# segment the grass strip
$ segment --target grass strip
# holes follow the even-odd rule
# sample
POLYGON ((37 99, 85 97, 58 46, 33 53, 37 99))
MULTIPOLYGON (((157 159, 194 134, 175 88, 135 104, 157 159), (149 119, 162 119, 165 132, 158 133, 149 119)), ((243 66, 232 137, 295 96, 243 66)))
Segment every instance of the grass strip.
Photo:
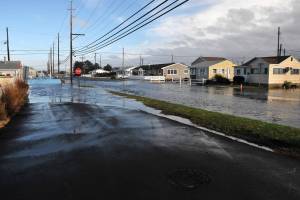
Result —
POLYGON ((191 120, 193 123, 206 128, 221 132, 227 135, 233 136, 258 144, 270 147, 276 151, 281 153, 299 157, 300 153, 300 129, 292 127, 270 123, 257 120, 216 112, 209 111, 201 109, 168 102, 155 99, 118 92, 112 91, 108 91, 112 94, 136 100, 141 102, 145 105, 151 107, 161 110, 163 114, 179 116, 191 120))

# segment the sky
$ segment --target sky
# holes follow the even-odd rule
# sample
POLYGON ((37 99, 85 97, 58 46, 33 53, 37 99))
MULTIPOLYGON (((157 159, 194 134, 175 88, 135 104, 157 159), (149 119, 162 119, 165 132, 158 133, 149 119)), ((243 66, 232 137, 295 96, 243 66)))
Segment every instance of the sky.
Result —
MULTIPOLYGON (((276 55, 277 41, 277 28, 281 26, 281 41, 288 54, 300 57, 300 27, 298 22, 300 18, 300 0, 249 0, 245 1, 235 0, 191 0, 154 22, 121 40, 99 50, 96 58, 98 63, 101 57, 102 65, 110 64, 116 67, 122 65, 122 47, 125 52, 125 66, 139 65, 141 55, 145 64, 163 63, 173 61, 189 64, 199 56, 221 56, 230 59, 238 64, 256 56, 271 56, 276 55)), ((6 56, 6 26, 9 30, 11 55, 11 60, 21 60, 23 64, 39 69, 46 69, 49 49, 54 44, 57 50, 57 34, 60 33, 60 53, 61 63, 67 57, 69 49, 69 12, 70 0, 1 0, 0 25, 0 61, 6 56)), ((85 46, 100 37, 119 24, 151 0, 73 0, 74 10, 73 20, 74 24, 74 33, 86 34, 73 40, 75 49, 85 46)), ((94 51, 90 54, 84 55, 84 59, 94 60, 94 51)), ((154 7, 165 0, 156 0, 148 8, 154 7)), ((68 62, 60 64, 62 69, 68 67, 68 62)), ((82 60, 78 54, 74 59, 82 60)), ((174 1, 169 0, 165 5, 174 1)))

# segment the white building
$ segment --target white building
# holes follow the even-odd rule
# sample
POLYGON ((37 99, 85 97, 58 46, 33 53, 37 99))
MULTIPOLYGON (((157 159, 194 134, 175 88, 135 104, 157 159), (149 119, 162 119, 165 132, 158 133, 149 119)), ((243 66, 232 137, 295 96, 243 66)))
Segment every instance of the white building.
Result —
POLYGON ((20 61, 0 61, 0 76, 10 77, 24 79, 24 72, 23 67, 20 61))

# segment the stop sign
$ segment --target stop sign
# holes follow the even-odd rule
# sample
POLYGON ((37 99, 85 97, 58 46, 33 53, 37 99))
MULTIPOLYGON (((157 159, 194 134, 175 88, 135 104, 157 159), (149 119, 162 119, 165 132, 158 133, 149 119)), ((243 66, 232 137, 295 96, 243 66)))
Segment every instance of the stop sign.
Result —
POLYGON ((75 68, 75 76, 81 76, 81 73, 82 71, 80 67, 76 67, 78 68, 75 68))

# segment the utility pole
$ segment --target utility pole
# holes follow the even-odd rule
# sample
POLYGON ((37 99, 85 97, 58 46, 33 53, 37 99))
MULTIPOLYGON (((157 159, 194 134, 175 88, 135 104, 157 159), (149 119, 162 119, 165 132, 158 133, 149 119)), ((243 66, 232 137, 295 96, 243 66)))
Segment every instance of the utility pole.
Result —
POLYGON ((124 66, 125 68, 124 63, 124 47, 122 50, 122 64, 123 74, 123 78, 124 80, 125 71, 124 66))
POLYGON ((282 54, 282 44, 280 44, 279 55, 280 57, 282 54))
POLYGON ((286 51, 285 47, 283 51, 284 55, 285 57, 286 55, 286 51))
POLYGON ((122 66, 124 70, 124 54, 125 56, 124 47, 122 50, 122 66))
POLYGON ((47 69, 48 75, 50 72, 50 53, 49 51, 48 56, 47 69))
POLYGON ((102 68, 102 62, 101 53, 100 55, 100 61, 99 65, 100 63, 100 68, 102 68))
POLYGON ((139 66, 141 66, 141 54, 139 57, 139 66))
POLYGON ((58 32, 58 53, 57 60, 58 58, 57 63, 58 67, 57 65, 58 69, 58 75, 60 71, 60 36, 58 32))
POLYGON ((98 53, 95 53, 94 58, 94 64, 96 64, 97 54, 98 53))
POLYGON ((171 63, 174 63, 174 57, 172 53, 171 58, 171 63))
POLYGON ((72 68, 73 62, 73 43, 72 45, 73 37, 73 18, 72 20, 73 16, 73 1, 71 0, 70 3, 70 81, 72 86, 73 82, 73 68, 72 70, 73 66, 72 68))
POLYGON ((10 56, 9 43, 9 38, 8 27, 6 28, 7 38, 7 42, 6 40, 7 48, 7 53, 8 61, 10 61, 10 56))
POLYGON ((55 50, 54 41, 53 43, 53 49, 52 47, 53 54, 52 59, 53 57, 53 63, 52 74, 56 73, 55 72, 55 50))
POLYGON ((73 31, 73 11, 76 9, 73 9, 73 0, 70 0, 70 10, 69 8, 70 14, 70 81, 72 86, 73 84, 73 65, 72 67, 73 63, 73 37, 74 35, 78 37, 79 36, 83 36, 86 34, 74 34, 73 31))
POLYGON ((52 47, 50 47, 50 71, 49 69, 50 73, 50 77, 52 77, 52 65, 53 67, 52 58, 52 47))
POLYGON ((278 39, 277 43, 278 41, 277 48, 277 55, 279 58, 280 52, 280 38, 281 32, 280 31, 280 27, 278 27, 278 39))

